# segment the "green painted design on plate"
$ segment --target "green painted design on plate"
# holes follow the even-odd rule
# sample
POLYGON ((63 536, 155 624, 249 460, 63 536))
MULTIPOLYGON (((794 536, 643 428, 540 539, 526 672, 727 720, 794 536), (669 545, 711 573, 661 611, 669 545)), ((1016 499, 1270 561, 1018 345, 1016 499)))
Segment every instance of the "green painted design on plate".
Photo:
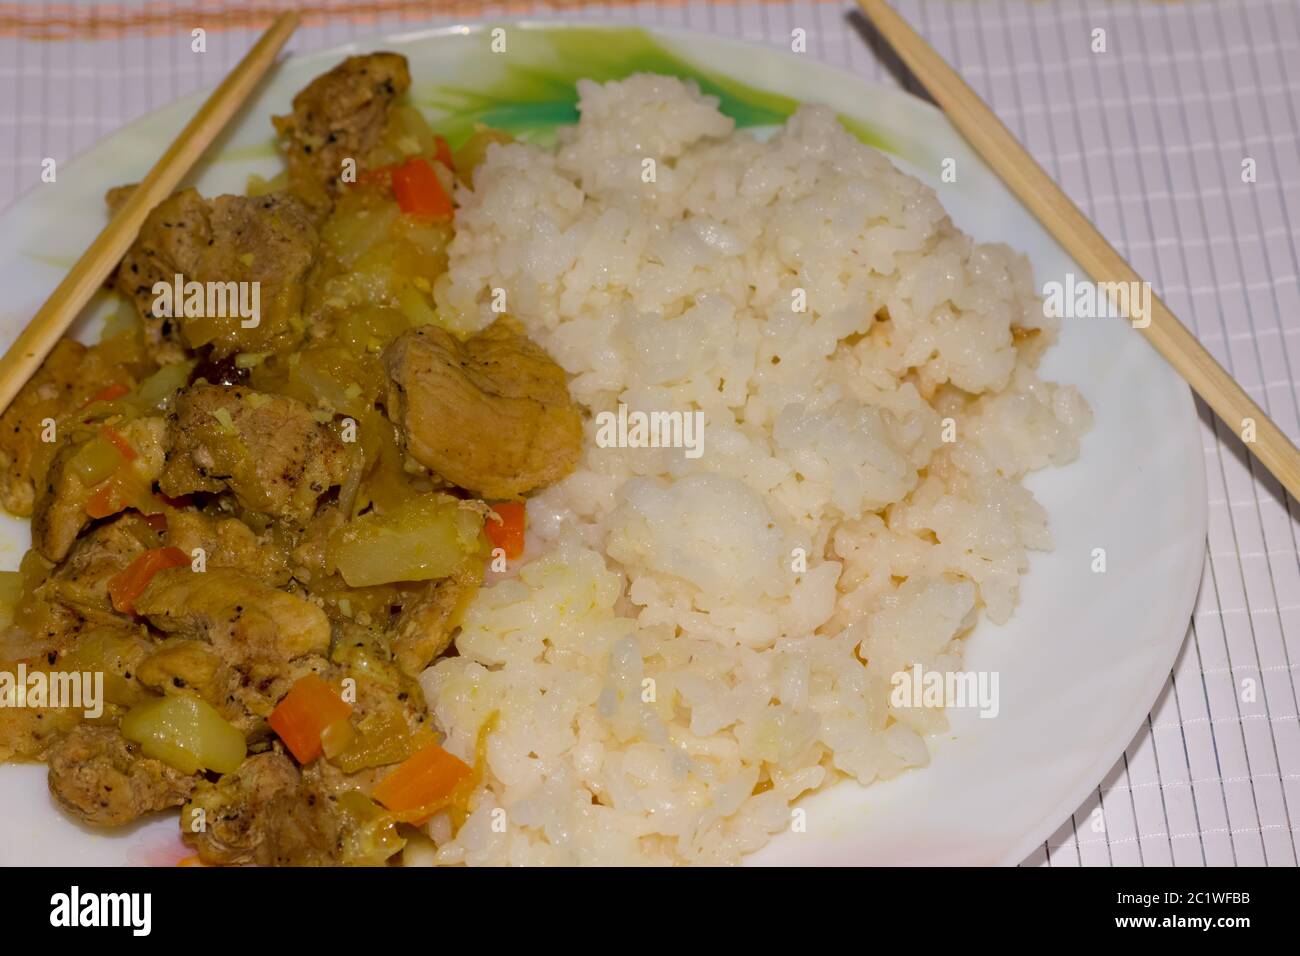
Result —
MULTIPOLYGON (((418 103, 439 113, 434 126, 454 147, 465 141, 478 123, 507 131, 521 139, 542 143, 552 142, 557 128, 578 122, 576 82, 583 78, 606 82, 641 72, 665 74, 695 81, 703 93, 719 98, 719 109, 734 120, 739 129, 779 126, 796 110, 800 102, 697 66, 671 52, 640 29, 563 28, 511 35, 509 56, 500 56, 500 73, 492 80, 469 87, 440 84, 414 94, 418 103)), ((885 151, 896 152, 887 137, 872 125, 841 114, 838 119, 862 142, 885 151)), ((493 65, 499 55, 485 53, 483 63, 493 65)), ((477 36, 485 45, 491 42, 489 29, 477 36)))

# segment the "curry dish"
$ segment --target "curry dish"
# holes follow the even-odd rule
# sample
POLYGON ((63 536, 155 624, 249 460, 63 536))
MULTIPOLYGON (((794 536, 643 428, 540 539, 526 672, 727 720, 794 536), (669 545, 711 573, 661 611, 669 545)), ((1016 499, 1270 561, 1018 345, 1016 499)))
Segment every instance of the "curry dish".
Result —
MULTIPOLYGON (((524 496, 564 477, 579 459, 583 419, 560 367, 506 316, 464 340, 435 325, 430 285, 446 270, 456 178, 468 182, 489 144, 509 137, 484 128, 452 152, 405 99, 410 77, 403 56, 379 53, 350 59, 310 83, 275 122, 287 162, 283 174, 238 196, 179 191, 154 209, 112 281, 124 304, 93 347, 63 339, 0 420, 0 504, 32 522, 33 544, 17 572, 4 575, 2 668, 103 674, 105 704, 97 718, 71 707, 0 707, 0 760, 46 762, 50 793, 72 818, 95 827, 119 827, 158 811, 179 808, 183 838, 205 864, 381 864, 399 861, 409 829, 441 811, 457 816, 483 770, 442 750, 415 677, 451 647, 460 616, 494 557, 516 557, 521 544, 524 496), (184 282, 258 284, 257 320, 158 307, 157 285, 184 282)), ((110 207, 126 195, 129 185, 109 192, 110 207)))

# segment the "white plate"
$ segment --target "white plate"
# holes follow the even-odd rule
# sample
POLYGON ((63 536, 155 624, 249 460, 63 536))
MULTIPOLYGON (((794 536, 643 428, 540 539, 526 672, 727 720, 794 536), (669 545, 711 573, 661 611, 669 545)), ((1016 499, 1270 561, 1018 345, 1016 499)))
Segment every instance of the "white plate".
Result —
MULTIPOLYGON (((1032 475, 1026 483, 1048 510, 1056 550, 1033 556, 1017 612, 1007 626, 980 625, 967 643, 966 667, 1000 672, 1001 713, 990 721, 967 709, 951 714, 952 731, 933 741, 931 766, 867 788, 843 783, 807 800, 807 833, 781 835, 752 859, 755 863, 1018 864, 1068 818, 1118 758, 1146 716, 1169 673, 1185 634, 1201 572, 1207 517, 1201 448, 1191 392, 1126 322, 1069 318, 1042 368, 1046 378, 1079 386, 1097 419, 1076 464, 1032 475), (1106 549, 1106 573, 1091 572, 1095 548, 1106 549)), ((243 190, 248 173, 275 173, 269 115, 287 111, 292 94, 346 53, 393 48, 410 58, 416 99, 451 131, 481 117, 541 139, 573 110, 561 92, 578 76, 607 78, 646 69, 687 73, 725 94, 724 107, 752 127, 778 122, 793 101, 825 101, 908 170, 934 185, 958 226, 982 240, 1001 240, 1030 256, 1038 284, 1081 271, 975 156, 938 111, 920 100, 797 56, 715 37, 617 27, 507 23, 507 54, 490 53, 487 27, 458 27, 385 38, 293 59, 281 66, 192 180, 206 194, 243 190), (956 159, 958 183, 939 184, 940 161, 956 159)), ((0 343, 6 346, 105 221, 101 196, 109 186, 138 180, 203 99, 195 95, 129 125, 58 170, 57 183, 38 186, 0 218, 0 343)), ((120 833, 92 834, 70 822, 50 804, 43 767, 0 767, 0 863, 166 863, 180 855, 176 820, 169 815, 120 833)), ((24 521, 0 522, 0 563, 14 568, 30 538, 24 521)))

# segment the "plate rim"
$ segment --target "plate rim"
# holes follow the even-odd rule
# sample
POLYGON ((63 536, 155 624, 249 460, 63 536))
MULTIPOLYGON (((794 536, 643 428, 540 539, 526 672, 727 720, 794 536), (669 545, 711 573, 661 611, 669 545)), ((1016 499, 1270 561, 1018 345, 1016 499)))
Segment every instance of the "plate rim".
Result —
MULTIPOLYGON (((681 27, 649 25, 628 21, 596 21, 502 17, 358 37, 318 50, 294 51, 277 61, 272 77, 290 63, 324 61, 391 44, 397 47, 471 37, 501 26, 541 33, 552 31, 637 31, 653 38, 715 44, 780 60, 788 70, 819 70, 834 74, 867 93, 890 100, 901 110, 918 111, 930 122, 939 122, 961 141, 989 175, 997 179, 1009 199, 1023 210, 1065 259, 1076 265, 1073 258, 959 133, 943 111, 930 100, 806 53, 802 55, 754 40, 681 27)), ((1109 746, 1097 748, 1097 755, 1055 808, 1025 830, 1025 837, 1008 847, 995 865, 1015 866, 1022 863, 1055 832, 1096 789, 1131 744, 1169 681, 1193 626, 1194 611, 1204 573, 1208 520, 1207 474, 1202 460, 1191 476, 1193 501, 1199 503, 1194 512, 1194 540, 1199 544, 1200 560, 1191 565, 1178 595, 1166 603, 1170 610, 1167 627, 1171 633, 1159 641, 1157 658, 1169 664, 1153 671, 1117 725, 1133 728, 1109 746)), ((162 113, 202 101, 217 85, 212 83, 148 111, 103 135, 64 161, 65 168, 79 164, 113 137, 127 136, 162 113)), ((1198 407, 1190 386, 1169 368, 1178 383, 1179 402, 1187 418, 1186 433, 1192 449, 1203 450, 1198 407)), ((0 211, 0 223, 36 201, 38 184, 33 184, 0 211)), ((908 160, 907 156, 882 149, 887 158, 908 160)), ((881 864, 862 860, 862 866, 881 864)))

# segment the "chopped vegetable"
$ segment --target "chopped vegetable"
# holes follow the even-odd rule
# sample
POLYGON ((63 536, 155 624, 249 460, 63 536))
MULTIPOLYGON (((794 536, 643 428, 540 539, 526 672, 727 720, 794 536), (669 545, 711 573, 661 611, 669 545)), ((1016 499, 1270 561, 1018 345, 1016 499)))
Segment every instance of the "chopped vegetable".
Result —
POLYGON ((82 482, 88 485, 97 484, 113 475, 123 465, 123 456, 119 449, 104 435, 98 435, 93 437, 77 450, 69 464, 82 482))
POLYGON ((521 556, 525 548, 526 508, 524 502, 503 502, 491 506, 492 513, 499 517, 500 521, 495 520, 490 516, 483 527, 494 548, 502 548, 506 558, 512 560, 521 556))
POLYGON ((114 608, 121 613, 134 613, 134 602, 144 591, 156 573, 167 568, 183 566, 190 563, 190 558, 177 547, 161 547, 147 550, 133 561, 129 566, 108 580, 107 587, 114 608))
POLYGON ((136 508, 143 513, 151 513, 152 482, 143 477, 130 463, 139 455, 122 434, 106 426, 76 451, 70 463, 71 467, 85 486, 95 486, 84 506, 85 513, 95 519, 104 518, 130 507, 136 508))
POLYGON ((323 730, 320 735, 323 754, 329 759, 333 759, 350 748, 356 736, 356 729, 346 717, 335 721, 323 730))
POLYGON ((427 298, 415 285, 406 285, 399 294, 398 303, 401 314, 414 326, 437 324, 439 317, 427 298))
POLYGON ((449 495, 424 494, 401 503, 386 514, 370 512, 355 519, 332 533, 326 547, 327 560, 336 568, 350 587, 358 587, 402 581, 431 580, 447 576, 468 556, 479 551, 483 518, 481 510, 449 495))
POLYGON ((323 753, 322 735, 328 731, 332 749, 338 741, 338 731, 331 729, 340 721, 346 721, 353 709, 323 679, 312 673, 297 680, 269 717, 269 724, 300 764, 310 763, 323 753))
POLYGON ((193 360, 164 364, 153 374, 142 381, 136 391, 136 402, 148 410, 161 407, 180 389, 187 385, 189 377, 197 362, 193 360))
POLYGON ((218 407, 212 413, 213 417, 217 420, 222 429, 226 434, 233 435, 238 435, 238 431, 235 426, 232 415, 228 408, 222 407, 218 407))
POLYGON ((337 807, 346 817, 349 823, 341 836, 342 846, 341 858, 359 865, 381 865, 405 846, 405 841, 392 814, 388 813, 360 790, 348 788, 337 794, 337 807))
POLYGON ((392 183, 395 197, 402 212, 427 219, 450 219, 453 215, 453 206, 435 171, 428 161, 419 157, 413 157, 392 170, 392 183))
POLYGON ((419 748, 421 742, 410 733, 405 721, 399 714, 389 711, 381 711, 367 715, 355 730, 355 735, 345 748, 336 755, 331 755, 331 761, 346 773, 354 773, 364 769, 400 763, 414 754, 419 748))
POLYGON ((80 634, 73 649, 59 661, 60 667, 69 672, 103 674, 103 697, 105 702, 129 708, 154 698, 135 678, 138 666, 141 662, 142 642, 138 634, 115 628, 97 628, 92 625, 80 634))
POLYGON ((142 476, 135 468, 125 467, 111 481, 117 486, 121 504, 120 510, 127 508, 132 508, 144 514, 157 512, 151 480, 142 476))
POLYGON ((433 742, 422 749, 401 764, 375 786, 371 796, 387 809, 396 813, 422 809, 449 795, 461 781, 470 775, 471 767, 433 742))
POLYGON ((244 760, 247 750, 243 734, 223 718, 217 710, 193 693, 186 692, 156 699, 134 706, 121 720, 121 731, 126 738, 140 744, 145 755, 158 759, 183 772, 192 774, 202 770, 229 773, 237 770, 244 760))
POLYGON ((269 351, 261 352, 241 352, 235 356, 235 363, 237 368, 244 369, 251 369, 258 366, 274 353, 269 351))
MULTIPOLYGON (((342 414, 359 417, 374 406, 375 400, 384 387, 382 368, 375 362, 366 362, 344 347, 331 345, 323 345, 298 351, 299 360, 290 367, 284 392, 305 402, 312 407, 342 414), (361 383, 361 390, 355 394, 348 394, 349 383, 361 383)), ((333 415, 326 415, 325 420, 329 420, 333 415)))
POLYGON ((113 445, 126 461, 134 461, 138 456, 136 450, 122 434, 109 426, 105 425, 101 430, 103 434, 113 445))
POLYGON ((116 483, 111 480, 107 480, 98 486, 87 501, 85 507, 86 514, 96 520, 107 517, 120 511, 125 507, 116 483))
POLYGON ((127 385, 120 383, 115 383, 106 387, 89 398, 82 406, 83 409, 98 402, 105 402, 112 401, 125 395, 131 390, 127 385))
POLYGON ((463 776, 447 791, 437 798, 411 809, 391 811, 393 817, 400 822, 421 826, 437 813, 445 811, 449 816, 455 829, 462 826, 468 814, 468 805, 470 798, 481 782, 487 762, 487 747, 490 736, 497 723, 499 712, 494 711, 479 729, 475 749, 474 765, 468 774, 463 776))

